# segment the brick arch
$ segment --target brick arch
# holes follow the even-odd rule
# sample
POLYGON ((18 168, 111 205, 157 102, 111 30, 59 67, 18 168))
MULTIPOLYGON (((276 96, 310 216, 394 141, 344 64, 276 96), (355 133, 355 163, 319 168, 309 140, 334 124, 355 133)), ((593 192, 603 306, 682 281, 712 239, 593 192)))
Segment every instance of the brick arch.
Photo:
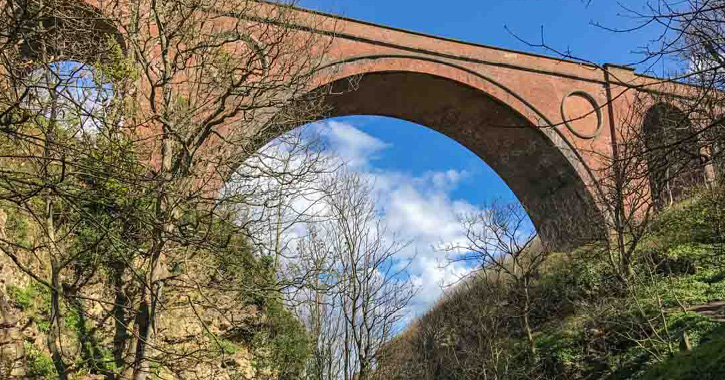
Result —
MULTIPOLYGON (((481 72, 449 62, 418 56, 388 55, 377 55, 375 56, 358 56, 328 64, 322 67, 313 86, 321 86, 338 81, 350 83, 348 89, 354 87, 355 77, 361 77, 371 73, 394 72, 406 72, 430 75, 447 79, 476 89, 505 104, 530 122, 527 127, 536 128, 561 150, 580 176, 591 186, 597 184, 597 178, 593 170, 579 151, 582 148, 573 144, 572 136, 562 132, 561 120, 553 118, 549 109, 543 109, 526 99, 529 95, 519 94, 516 89, 481 72)), ((559 94, 552 94, 557 101, 559 94)), ((345 92, 344 85, 341 90, 345 92)))
POLYGON ((697 140, 695 127, 687 114, 678 107, 670 103, 658 102, 650 106, 645 113, 643 119, 643 129, 647 152, 650 189, 653 200, 658 207, 663 207, 671 202, 679 200, 684 196, 687 189, 704 184, 705 176, 701 161, 702 155, 697 140))
MULTIPOLYGON (((50 31, 47 35, 41 34, 33 39, 25 39, 20 50, 21 58, 30 61, 38 60, 37 54, 41 43, 44 38, 51 39, 64 38, 68 43, 63 44, 63 49, 56 49, 47 53, 53 56, 55 61, 77 61, 90 64, 106 60, 108 56, 109 39, 115 40, 122 50, 126 51, 126 44, 123 37, 116 28, 111 20, 107 19, 96 1, 80 0, 65 0, 54 5, 51 15, 63 13, 74 16, 69 18, 71 25, 56 17, 50 16, 38 21, 47 25, 50 31)), ((62 44, 50 43, 49 46, 57 47, 62 44)))
MULTIPOLYGON (((626 139, 624 131, 640 93, 655 93, 690 96, 693 89, 683 84, 663 85, 661 80, 636 74, 632 69, 611 64, 600 66, 429 35, 318 12, 292 8, 293 16, 289 25, 304 41, 311 33, 321 60, 328 65, 319 73, 312 89, 328 84, 344 94, 327 97, 336 114, 380 114, 407 119, 438 130, 459 141, 490 163, 509 184, 529 211, 541 234, 550 240, 573 245, 599 231, 607 223, 599 222, 610 216, 595 206, 594 198, 601 201, 600 174, 607 169, 607 159, 617 157, 618 138, 626 139), (461 98, 457 104, 448 104, 440 98, 437 103, 428 98, 430 109, 436 109, 439 114, 412 111, 414 105, 427 104, 421 100, 414 102, 394 97, 403 93, 410 99, 422 96, 424 91, 443 93, 442 89, 461 98), (476 144, 474 136, 499 136, 495 140, 501 145, 510 140, 527 149, 512 149, 504 160, 491 149, 484 151, 485 141, 476 144), (363 75, 358 91, 346 92, 348 80, 363 75), (491 132, 503 128, 501 120, 516 123, 504 132, 491 132), (597 110, 594 122, 582 117, 593 108, 597 110), (451 125, 471 125, 477 117, 481 120, 477 126, 457 129, 451 125), (524 167, 542 172, 535 175, 525 173, 524 167), (394 99, 403 109, 391 110, 392 106, 394 99), (555 236, 558 229, 564 236, 555 236)), ((117 24, 127 16, 129 1, 116 8, 115 3, 98 0, 61 0, 69 3, 89 5, 96 13, 105 14, 117 24)), ((262 22, 275 3, 260 2, 253 10, 262 22)), ((230 13, 216 20, 221 28, 235 16, 230 13)), ((273 17, 269 25, 276 25, 273 17)))
POLYGON ((332 111, 326 116, 369 115, 388 116, 413 122, 433 129, 459 142, 480 157, 498 173, 524 205, 541 236, 559 249, 565 249, 595 237, 601 237, 604 216, 594 201, 596 188, 593 175, 576 151, 546 117, 525 99, 503 85, 481 75, 438 62, 414 57, 355 57, 330 65, 316 84, 325 85, 330 94, 325 98, 332 111))

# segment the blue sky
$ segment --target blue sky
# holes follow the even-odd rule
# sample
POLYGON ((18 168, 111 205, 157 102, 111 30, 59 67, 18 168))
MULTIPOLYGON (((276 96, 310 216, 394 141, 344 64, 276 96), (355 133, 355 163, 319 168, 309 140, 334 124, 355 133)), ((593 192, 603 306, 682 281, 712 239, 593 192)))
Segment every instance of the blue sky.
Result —
MULTIPOLYGON (((400 120, 368 116, 352 116, 325 121, 326 136, 332 148, 356 170, 367 173, 375 179, 378 204, 383 211, 388 225, 413 242, 403 256, 416 255, 410 269, 413 280, 421 288, 412 308, 413 315, 423 314, 441 294, 441 286, 453 282, 469 271, 464 265, 444 266, 445 256, 434 246, 464 238, 455 216, 480 209, 487 201, 503 199, 516 202, 515 196, 497 174, 475 155, 456 142, 430 129, 400 120)), ((511 33, 529 41, 540 42, 543 31, 547 43, 562 51, 569 50, 573 55, 598 63, 632 64, 643 58, 638 52, 657 36, 657 29, 652 27, 630 34, 614 33, 593 25, 597 23, 616 28, 632 27, 637 21, 622 15, 624 11, 612 0, 581 1, 577 0, 501 0, 496 1, 450 0, 445 2, 422 0, 373 0, 355 1, 333 0, 301 0, 302 6, 371 22, 447 37, 512 49, 547 54, 544 50, 530 47, 511 33)), ((638 71, 661 70, 661 66, 638 65, 638 71)), ((643 0, 627 1, 628 6, 642 10, 643 0)))
POLYGON ((591 24, 599 24, 611 28, 626 28, 638 25, 638 20, 618 4, 625 4, 631 10, 644 12, 647 1, 639 0, 614 1, 607 0, 449 0, 444 2, 424 0, 300 0, 299 5, 308 8, 384 25, 451 38, 512 49, 547 54, 545 50, 531 47, 517 39, 514 34, 524 40, 537 43, 541 41, 542 31, 546 42, 560 50, 570 50, 576 56, 598 63, 628 64, 640 61, 641 56, 635 53, 657 36, 658 27, 649 27, 635 33, 614 33, 591 24))

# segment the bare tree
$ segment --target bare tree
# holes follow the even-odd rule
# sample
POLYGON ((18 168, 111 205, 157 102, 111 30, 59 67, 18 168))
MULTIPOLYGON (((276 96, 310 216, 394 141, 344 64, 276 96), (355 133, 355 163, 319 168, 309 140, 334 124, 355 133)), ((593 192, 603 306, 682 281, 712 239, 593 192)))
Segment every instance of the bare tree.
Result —
POLYGON ((520 316, 515 308, 511 308, 512 282, 498 271, 479 271, 453 286, 428 313, 414 322, 402 333, 384 347, 380 360, 379 371, 383 378, 404 379, 435 379, 444 378, 467 379, 503 379, 531 377, 527 366, 521 364, 528 353, 511 349, 510 342, 518 337, 520 316))
POLYGON ((458 262, 473 263, 479 271, 493 273, 488 275, 501 276, 512 283, 517 299, 513 306, 517 308, 518 315, 529 344, 529 352, 534 359, 536 351, 531 318, 533 302, 532 289, 540 268, 550 252, 537 238, 536 230, 531 225, 524 209, 520 205, 493 203, 477 213, 462 216, 461 222, 466 234, 466 241, 462 243, 454 243, 444 248, 449 252, 449 262, 454 263, 458 262))
POLYGON ((605 249, 603 253, 622 284, 626 285, 633 274, 637 251, 640 244, 648 236, 651 221, 658 211, 684 199, 707 183, 706 169, 707 160, 703 155, 701 145, 690 138, 696 132, 687 116, 660 96, 644 93, 632 98, 628 112, 618 119, 612 152, 603 153, 591 152, 599 160, 600 168, 597 172, 598 180, 595 185, 598 190, 597 205, 609 215, 604 220, 606 229, 611 233, 599 244, 605 249))
POLYGON ((397 256, 406 245, 399 242, 394 234, 389 234, 376 209, 374 200, 371 196, 371 184, 358 173, 342 171, 325 182, 325 220, 316 224, 303 241, 302 248, 309 263, 317 268, 318 275, 316 285, 310 294, 308 313, 317 344, 321 349, 315 352, 315 378, 322 379, 344 378, 370 379, 374 374, 377 356, 381 348, 402 326, 404 317, 415 290, 407 274, 408 261, 397 256))
POLYGON ((336 255, 330 248, 326 237, 321 235, 315 225, 311 224, 308 228, 307 234, 299 243, 299 260, 304 272, 314 273, 312 281, 308 281, 302 292, 300 305, 296 308, 301 318, 306 321, 306 325, 313 339, 313 346, 307 369, 307 378, 312 380, 337 379, 343 378, 344 333, 346 326, 342 311, 342 296, 339 292, 336 255))
MULTIPOLYGON (((310 52, 315 39, 285 27, 294 15, 285 6, 261 8, 260 2, 240 1, 222 4, 208 1, 195 1, 191 3, 149 1, 134 7, 123 28, 130 31, 129 43, 144 91, 136 93, 132 101, 137 102, 141 115, 135 115, 135 125, 143 125, 159 137, 161 154, 153 158, 160 164, 150 173, 157 185, 155 225, 144 287, 147 291, 139 310, 148 310, 138 322, 135 377, 141 379, 148 370, 147 343, 153 341, 153 328, 161 279, 159 266, 168 254, 167 244, 173 244, 175 226, 181 219, 185 207, 199 208, 208 203, 204 189, 226 171, 241 165, 255 149, 254 141, 262 141, 278 134, 281 128, 278 113, 308 89, 308 82, 318 61, 310 52), (249 16, 261 11, 268 20, 253 22, 249 16), (223 142, 215 148, 221 154, 209 154, 213 140, 219 139, 223 142), (152 23, 134 22, 139 18, 148 18, 152 23), (220 139, 220 128, 227 128, 228 132, 220 139), (259 43, 249 43, 259 37, 259 43)), ((313 110, 304 109, 295 112, 297 124, 307 121, 305 117, 316 116, 313 110)))
POLYGON ((115 369, 95 356, 108 342, 88 343, 96 352, 84 359, 99 365, 93 371, 142 380, 158 368, 178 374, 215 362, 214 352, 225 354, 219 338, 244 322, 232 317, 227 329, 210 326, 200 312, 223 314, 233 302, 211 302, 212 297, 271 297, 280 285, 266 280, 276 275, 265 266, 258 268, 259 278, 238 276, 269 253, 251 246, 244 213, 262 199, 288 204, 291 190, 301 188, 321 154, 304 140, 291 141, 280 162, 291 165, 272 165, 260 147, 289 128, 317 119, 324 110, 305 94, 328 41, 293 27, 299 14, 288 6, 241 0, 222 3, 207 0, 175 1, 104 2, 99 11, 71 1, 3 1, 0 80, 0 143, 4 148, 0 176, 0 199, 15 223, 29 221, 29 229, 9 229, 0 246, 16 266, 47 289, 51 297, 50 331, 47 341, 58 375, 64 378, 78 369, 59 338, 65 329, 62 318, 73 310, 101 330, 110 317, 115 331, 111 348, 115 369), (204 349, 194 351, 184 339, 165 339, 169 321, 183 308, 205 338, 204 349), (256 188, 238 186, 230 191, 217 191, 233 172, 250 173, 281 184, 261 196, 256 188), (113 290, 110 298, 89 290, 107 280, 113 290), (178 302, 178 296, 192 292, 194 296, 178 302), (89 313, 90 308, 102 308, 100 315, 89 313), (233 252, 241 256, 238 260, 226 260, 233 252))

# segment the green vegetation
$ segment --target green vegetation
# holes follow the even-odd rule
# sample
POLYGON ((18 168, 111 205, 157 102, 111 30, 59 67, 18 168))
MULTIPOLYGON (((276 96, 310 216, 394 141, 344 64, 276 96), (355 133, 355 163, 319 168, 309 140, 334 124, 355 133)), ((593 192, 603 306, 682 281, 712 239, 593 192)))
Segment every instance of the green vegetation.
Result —
MULTIPOLYGON (((221 302, 217 304, 206 304, 197 292, 167 287, 167 298, 171 299, 181 292, 195 301, 196 312, 203 311, 196 323, 220 331, 220 336, 207 335, 209 359, 219 361, 232 368, 233 358, 242 352, 253 352, 251 365, 260 371, 284 378, 293 378, 303 371, 310 351, 308 335, 303 325, 283 304, 274 286, 276 279, 269 260, 258 258, 240 235, 225 227, 226 223, 218 221, 212 241, 224 241, 213 251, 199 251, 198 261, 215 269, 204 273, 195 272, 189 273, 206 282, 204 289, 211 302, 221 302), (232 325, 220 330, 218 323, 208 324, 206 315, 217 310, 237 314, 250 306, 252 314, 232 325)), ((60 338, 66 348, 66 360, 72 359, 73 365, 71 376, 118 373, 118 366, 114 354, 115 344, 113 326, 104 323, 103 317, 108 318, 109 314, 90 310, 88 301, 70 296, 61 300, 62 330, 60 338)), ((21 316, 41 334, 50 334, 50 293, 47 287, 33 281, 26 288, 10 284, 6 287, 10 305, 21 312, 21 316)), ((107 258, 101 261, 89 255, 80 255, 74 264, 75 274, 82 274, 82 279, 113 285, 114 261, 107 258)), ((57 378, 57 371, 53 361, 44 348, 25 342, 25 372, 29 378, 57 378)), ((179 276, 187 274, 187 268, 181 263, 174 262, 168 264, 169 272, 179 276)), ((184 331, 175 329, 173 320, 162 337, 173 339, 184 331)), ((95 290, 80 289, 67 294, 79 294, 90 299, 98 296, 95 290)), ((75 243, 81 247, 93 240, 81 231, 75 243)), ((187 320, 195 321, 194 310, 188 309, 187 320)), ((164 373, 163 366, 157 365, 151 369, 160 374, 164 373)), ((197 350, 204 347, 200 341, 197 350)), ((198 351, 197 356, 205 352, 198 351)))
MULTIPOLYGON (((65 378, 82 378, 87 375, 111 378, 127 370, 134 360, 125 351, 133 344, 139 316, 144 314, 144 281, 148 273, 153 224, 148 221, 154 214, 154 199, 144 186, 125 181, 126 176, 141 175, 143 168, 135 158, 133 145, 121 136, 117 139, 95 141, 93 148, 78 160, 84 170, 64 177, 63 200, 51 204, 58 234, 64 238, 52 250, 48 250, 48 238, 40 229, 44 227, 30 212, 8 201, 0 200, 0 209, 7 217, 2 233, 18 245, 12 252, 26 271, 15 270, 6 287, 8 302, 21 315, 19 323, 38 333, 45 345, 25 344, 25 374, 31 378, 62 378, 59 368, 66 368, 65 378), (52 318, 54 299, 51 284, 57 280, 57 318, 52 318), (53 356, 55 341, 64 347, 53 356), (35 277, 25 275, 30 270, 35 277)), ((277 277, 271 260, 258 252, 248 242, 248 237, 236 223, 237 214, 224 209, 213 215, 192 205, 179 208, 182 216, 175 226, 175 240, 167 243, 165 256, 159 267, 170 280, 164 281, 159 304, 163 304, 164 312, 154 322, 164 327, 157 341, 169 354, 149 369, 162 376, 177 371, 200 371, 197 364, 204 363, 211 372, 221 363, 233 373, 236 360, 247 361, 259 371, 293 378, 303 371, 309 351, 307 333, 295 316, 283 306, 276 283, 277 277), (207 339, 195 339, 195 333, 205 330, 207 339), (242 352, 250 352, 252 357, 243 357, 242 352), (238 319, 225 319, 232 314, 238 319), (209 333, 214 329, 215 339, 209 333)), ((45 204, 37 200, 28 203, 34 212, 43 212, 45 204)), ((12 152, 14 148, 1 134, 0 147, 12 152)), ((20 167, 14 162, 4 159, 0 163, 20 167)))
MULTIPOLYGON (((144 257, 138 250, 148 249, 148 229, 143 225, 153 201, 139 189, 117 180, 115 175, 82 175, 74 179, 80 184, 69 193, 75 203, 73 208, 57 207, 56 212, 72 225, 63 242, 67 263, 60 276, 59 322, 54 327, 51 322, 52 302, 46 252, 42 247, 18 257, 33 264, 34 274, 48 283, 41 283, 17 270, 16 277, 29 285, 23 287, 11 280, 6 287, 10 305, 21 312, 22 323, 33 327, 44 337, 58 330, 64 347, 63 360, 70 366, 69 377, 81 378, 86 375, 118 376, 125 364, 122 351, 133 337, 128 330, 121 329, 122 323, 134 329, 134 313, 127 309, 109 307, 108 299, 132 305, 143 297, 141 280, 145 274, 144 257), (112 318, 121 318, 114 325, 112 318)), ((185 345, 184 350, 195 349, 195 355, 212 361, 217 360, 229 365, 243 349, 254 354, 250 359, 258 370, 293 378, 303 370, 309 352, 307 332, 295 316, 283 306, 276 288, 277 277, 270 258, 258 255, 234 223, 234 214, 209 215, 188 210, 179 223, 178 233, 196 245, 169 245, 184 255, 169 256, 162 268, 178 282, 165 284, 163 302, 174 303, 173 309, 184 309, 180 315, 188 327, 219 331, 216 339, 209 335, 207 340, 185 345), (208 315, 247 315, 222 328, 219 322, 208 322, 208 315), (203 244, 195 243, 203 235, 203 244), (240 331, 251 332, 246 338, 240 331), (177 303, 177 298, 188 302, 177 303)), ((88 157, 84 163, 90 172, 101 173, 111 169, 131 173, 139 169, 127 146, 121 149, 122 140, 111 146, 98 145, 97 156, 88 157), (109 168, 109 160, 117 166, 109 168)), ((58 378, 57 366, 45 347, 25 343, 25 374, 31 378, 58 378)), ((31 217, 9 203, 1 203, 0 208, 9 211, 5 230, 27 248, 30 240, 37 239, 31 217)), ((172 342, 169 347, 184 339, 187 332, 174 325, 180 321, 164 314, 160 321, 166 328, 161 338, 172 342)), ((161 375, 167 373, 167 366, 157 362, 151 370, 161 375)), ((181 363, 182 369, 191 364, 181 363)))
POLYGON ((31 284, 24 288, 19 287, 12 284, 7 285, 7 292, 9 297, 14 303, 17 308, 31 315, 42 316, 49 316, 49 311, 50 295, 47 288, 39 284, 32 282, 31 284))
POLYGON ((305 328, 299 320, 288 310, 278 301, 271 304, 267 310, 271 324, 275 327, 268 333, 271 338, 270 346, 272 353, 270 366, 267 368, 272 368, 279 374, 281 378, 289 378, 297 374, 303 373, 307 359, 310 353, 310 343, 305 328))
POLYGON ((57 373, 52 360, 48 355, 29 343, 25 343, 25 348, 27 368, 27 374, 29 378, 37 378, 41 379, 52 378, 57 378, 57 373))
POLYGON ((656 365, 645 374, 642 378, 644 380, 685 380, 689 379, 708 380, 722 379, 725 372, 725 333, 725 327, 720 326, 707 337, 707 341, 701 344, 690 352, 684 352, 678 353, 663 363, 656 365))
MULTIPOLYGON (((557 371, 562 371, 570 378, 608 377, 617 379, 658 378, 700 379, 701 372, 686 371, 670 375, 666 370, 676 360, 680 368, 687 359, 718 363, 717 358, 707 356, 717 351, 712 348, 722 324, 688 309, 693 306, 725 300, 725 257, 721 252, 722 234, 718 227, 725 221, 720 210, 722 190, 704 192, 659 214, 645 240, 638 247, 635 269, 637 275, 627 289, 618 284, 604 259, 595 257, 599 250, 589 247, 571 255, 542 276, 541 287, 545 295, 541 302, 554 301, 555 309, 548 309, 553 314, 540 316, 543 327, 537 336, 537 343, 542 349, 541 355, 549 376, 555 376, 557 371), (693 352, 678 354, 685 333, 693 346, 693 352), (648 372, 653 368, 658 368, 659 373, 668 373, 659 377, 648 372), (556 309, 565 310, 565 314, 557 314, 556 309)), ((710 378, 724 378, 725 374, 717 365, 704 367, 710 378)), ((690 363, 690 367, 700 367, 695 363, 690 363)))
POLYGON ((531 320, 534 328, 535 356, 531 356, 515 303, 520 301, 515 285, 485 271, 481 275, 461 285, 444 300, 389 346, 383 368, 401 379, 416 378, 452 379, 489 376, 508 379, 531 378, 558 379, 725 379, 725 312, 718 302, 725 300, 725 256, 722 252, 723 200, 725 190, 704 190, 692 198, 660 212, 637 247, 633 265, 634 275, 625 285, 619 280, 606 251, 598 244, 582 247, 572 252, 551 254, 538 273, 530 295, 533 301, 531 320), (710 315, 701 311, 714 304, 710 315))

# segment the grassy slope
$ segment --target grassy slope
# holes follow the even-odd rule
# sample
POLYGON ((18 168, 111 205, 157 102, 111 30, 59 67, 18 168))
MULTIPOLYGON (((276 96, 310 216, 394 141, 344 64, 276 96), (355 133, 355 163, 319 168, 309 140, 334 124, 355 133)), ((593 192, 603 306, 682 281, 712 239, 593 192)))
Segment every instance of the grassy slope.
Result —
POLYGON ((700 345, 691 351, 677 354, 665 362, 655 366, 646 373, 643 377, 644 380, 687 380, 691 379, 704 380, 719 380, 725 378, 725 327, 720 327, 711 333, 709 337, 709 341, 700 345))
POLYGON ((723 217, 721 213, 722 194, 702 194, 662 212, 653 224, 651 233, 639 248, 638 257, 654 257, 656 274, 644 274, 646 266, 640 263, 636 291, 614 297, 608 296, 602 280, 608 269, 601 263, 588 263, 576 262, 554 268, 547 276, 555 282, 573 276, 578 277, 580 288, 574 290, 575 297, 587 292, 588 302, 581 302, 568 317, 539 331, 538 338, 545 354, 552 355, 560 368, 570 367, 569 378, 652 379, 725 379, 725 327, 710 318, 691 311, 691 307, 725 299, 725 263, 721 247, 723 217), (598 339, 604 340, 609 347, 600 357, 588 350, 598 339), (692 351, 679 353, 683 333, 687 334, 693 347, 692 351), (587 334, 593 329, 603 329, 608 335, 598 338, 587 334), (659 301, 666 312, 658 318, 659 301), (598 304, 610 305, 599 310, 591 310, 598 304))
MULTIPOLYGON (((533 317, 538 357, 534 368, 521 378, 571 379, 725 379, 725 326, 689 309, 694 306, 725 299, 725 256, 722 251, 723 232, 719 226, 725 226, 725 218, 721 214, 724 195, 719 193, 700 195, 662 212, 653 224, 651 234, 639 247, 635 290, 624 290, 617 282, 600 247, 585 247, 573 252, 554 255, 542 270, 535 294, 538 298, 533 317), (692 345, 692 352, 679 353, 683 334, 687 335, 692 345)), ((492 304, 490 295, 480 296, 489 284, 483 283, 442 301, 400 338, 391 344, 391 351, 400 351, 398 362, 417 362, 424 358, 433 358, 424 363, 425 373, 435 369, 454 379, 461 362, 446 363, 451 351, 465 352, 476 346, 465 346, 471 331, 462 332, 458 327, 474 321, 489 307, 504 315, 510 310, 492 304), (432 330, 461 332, 444 344, 426 346, 425 351, 415 348, 423 332, 432 330), (459 297, 469 301, 458 302, 459 297)), ((523 340, 514 317, 499 322, 507 327, 508 350, 514 358, 523 340)), ((507 378, 520 378, 519 374, 507 378)))

